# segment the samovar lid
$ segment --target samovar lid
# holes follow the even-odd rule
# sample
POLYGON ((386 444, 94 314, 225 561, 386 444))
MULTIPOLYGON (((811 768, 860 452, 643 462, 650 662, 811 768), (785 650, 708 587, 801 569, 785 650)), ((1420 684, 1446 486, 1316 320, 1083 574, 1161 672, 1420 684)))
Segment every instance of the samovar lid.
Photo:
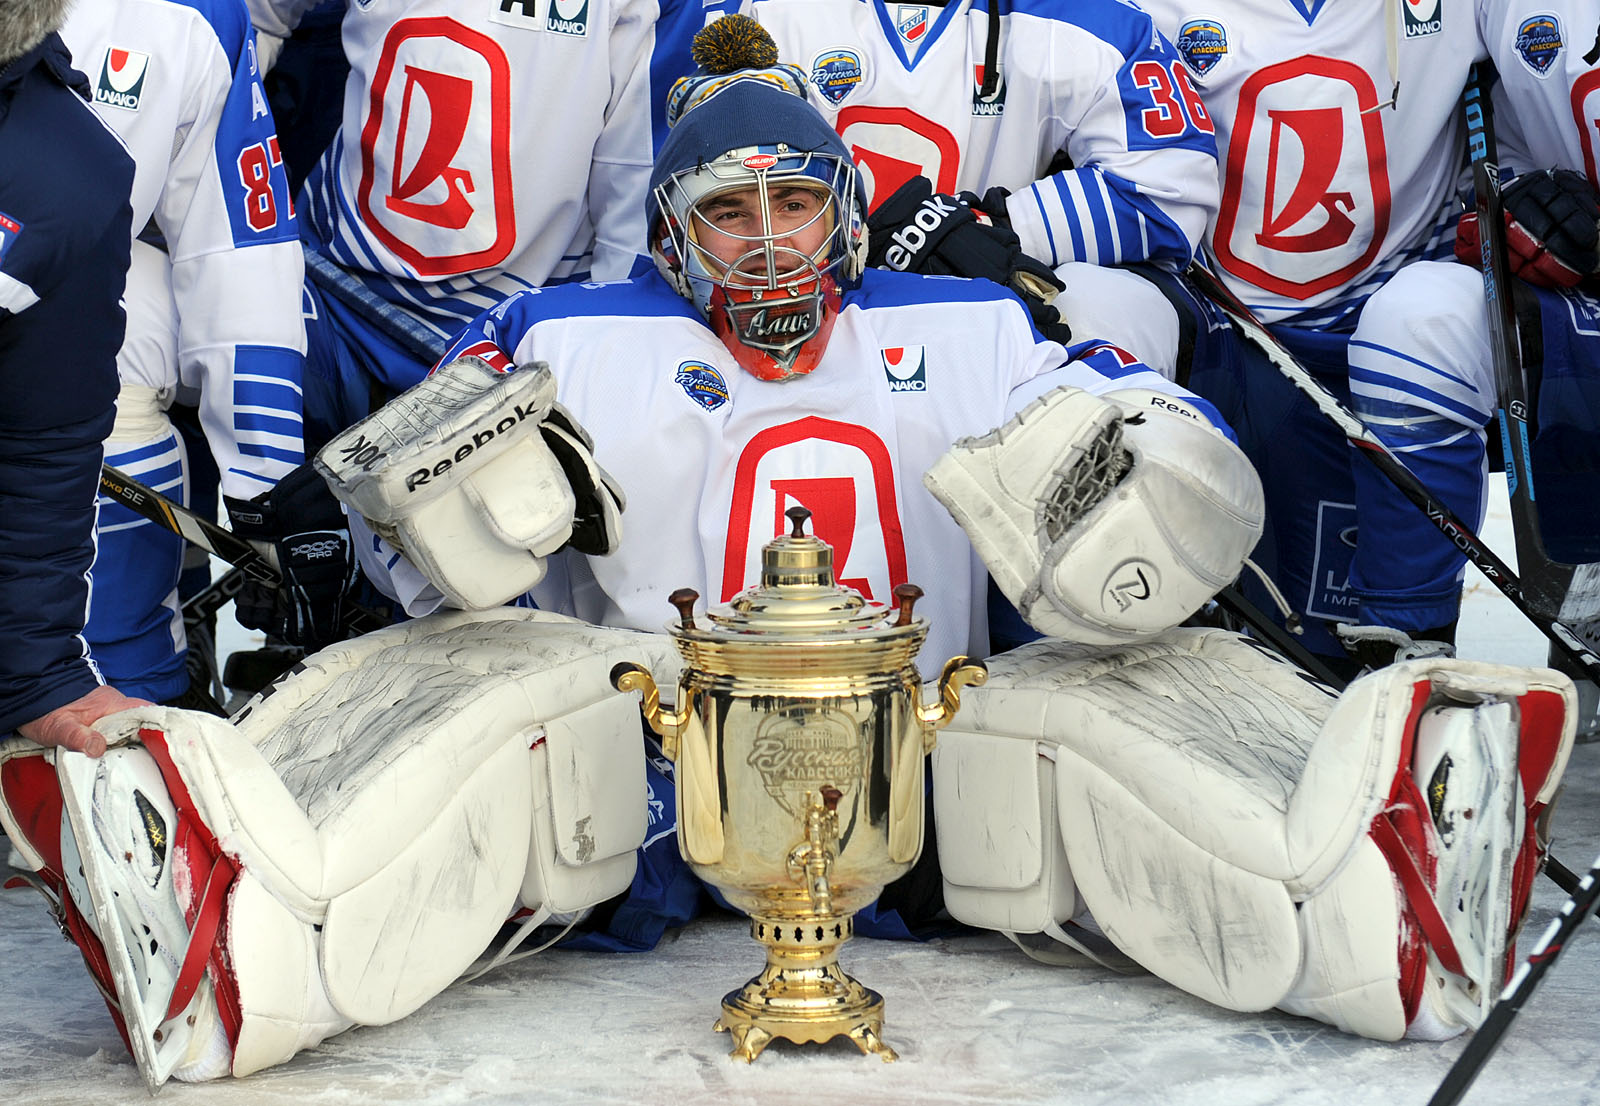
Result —
POLYGON ((920 638, 927 631, 924 620, 912 617, 911 608, 923 591, 915 585, 903 584, 894 590, 899 613, 879 603, 869 602, 858 592, 835 581, 832 547, 804 530, 812 512, 800 505, 786 511, 792 530, 772 540, 761 549, 761 583, 738 594, 729 604, 706 611, 709 626, 696 626, 692 606, 699 596, 690 589, 681 589, 669 598, 681 615, 678 624, 670 628, 676 638, 792 638, 810 640, 837 637, 855 638, 910 635, 920 638))

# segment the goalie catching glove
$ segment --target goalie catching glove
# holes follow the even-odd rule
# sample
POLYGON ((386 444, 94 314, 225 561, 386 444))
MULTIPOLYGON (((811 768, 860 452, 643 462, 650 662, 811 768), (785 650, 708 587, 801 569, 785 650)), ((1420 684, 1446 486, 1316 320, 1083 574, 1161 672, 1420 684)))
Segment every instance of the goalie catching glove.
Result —
POLYGON ((464 356, 444 365, 420 383, 328 443, 313 462, 340 500, 365 518, 374 531, 402 551, 454 607, 469 609, 495 607, 526 591, 544 577, 546 556, 568 545, 592 556, 610 552, 620 539, 620 516, 625 504, 621 491, 594 460, 592 440, 572 416, 555 402, 556 382, 544 362, 503 374, 475 356, 464 356))
POLYGON ((1115 645, 1147 638, 1181 622, 1235 577, 1263 530, 1264 504, 1260 480, 1243 453, 1189 405, 1154 391, 1128 388, 1103 397, 1063 386, 1038 399, 990 435, 959 440, 924 476, 924 483, 963 528, 1002 591, 1028 622, 1045 634, 1087 644, 1115 645))
POLYGON ((1022 252, 1019 238, 1005 221, 1004 189, 992 189, 981 199, 971 191, 955 196, 935 192, 926 177, 913 177, 875 208, 868 219, 868 266, 918 273, 988 279, 1013 291, 1023 300, 1037 329, 1047 338, 1067 345, 1072 333, 1051 301, 1065 287, 1046 264, 1022 252))
MULTIPOLYGON (((1586 176, 1571 170, 1553 169, 1522 174, 1504 189, 1503 197, 1508 261, 1513 275, 1539 287, 1571 287, 1600 270, 1600 198, 1586 176)), ((1476 212, 1467 212, 1458 222, 1455 252, 1458 259, 1475 267, 1481 262, 1476 212)))

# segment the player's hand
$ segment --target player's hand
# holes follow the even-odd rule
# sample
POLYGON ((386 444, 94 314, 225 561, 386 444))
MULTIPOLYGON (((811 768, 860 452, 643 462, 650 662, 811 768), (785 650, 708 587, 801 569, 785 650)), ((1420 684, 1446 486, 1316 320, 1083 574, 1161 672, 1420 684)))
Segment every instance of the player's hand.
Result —
MULTIPOLYGON (((1540 287, 1571 287, 1600 270, 1600 197, 1584 175, 1564 168, 1521 174, 1503 192, 1508 258, 1513 275, 1540 287)), ((1476 265, 1480 261, 1476 214, 1470 213, 1459 222, 1455 252, 1460 260, 1476 265)))
POLYGON ((1019 239, 1005 218, 1004 189, 992 189, 982 198, 969 191, 956 196, 933 192, 930 181, 916 176, 879 204, 868 219, 868 265, 925 274, 988 279, 1011 289, 1023 299, 1036 326, 1045 336, 1064 343, 1070 340, 1070 330, 1049 301, 1065 287, 1046 264, 1022 252, 1019 239))
POLYGON ((57 747, 79 752, 91 757, 100 757, 106 750, 106 743, 103 735, 91 728, 93 723, 104 716, 135 707, 151 705, 149 701, 127 696, 111 686, 101 685, 79 698, 17 728, 17 732, 24 738, 46 747, 57 747))
POLYGON ((236 597, 236 615, 242 626, 261 630, 307 649, 318 649, 346 637, 340 614, 358 573, 346 517, 321 477, 307 463, 288 473, 273 489, 247 502, 225 496, 233 532, 242 537, 272 545, 283 577, 276 590, 251 580, 236 597))

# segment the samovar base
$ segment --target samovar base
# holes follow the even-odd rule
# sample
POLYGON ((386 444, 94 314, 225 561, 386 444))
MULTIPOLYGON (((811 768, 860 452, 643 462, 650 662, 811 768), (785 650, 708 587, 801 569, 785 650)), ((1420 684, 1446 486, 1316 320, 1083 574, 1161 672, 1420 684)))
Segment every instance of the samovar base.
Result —
POLYGON ((768 965, 741 988, 725 995, 715 1031, 729 1031, 734 1045, 730 1056, 751 1063, 773 1039, 781 1038, 799 1044, 826 1042, 838 1036, 848 1036, 864 1054, 876 1054, 886 1062, 897 1060, 897 1054, 881 1037, 884 1009, 883 997, 852 978, 836 963, 837 946, 851 936, 851 917, 831 917, 804 921, 752 918, 752 934, 767 947, 768 965))

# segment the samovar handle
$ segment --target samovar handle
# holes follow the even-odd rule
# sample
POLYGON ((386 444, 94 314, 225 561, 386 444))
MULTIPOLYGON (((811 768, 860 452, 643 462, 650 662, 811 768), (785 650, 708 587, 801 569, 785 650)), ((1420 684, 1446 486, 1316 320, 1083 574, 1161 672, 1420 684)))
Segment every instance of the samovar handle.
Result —
POLYGON ((953 720, 960 707, 960 688, 967 686, 980 686, 986 682, 988 675, 987 668, 983 661, 975 661, 964 655, 958 655, 945 662, 938 681, 939 702, 919 709, 918 716, 924 726, 926 751, 931 751, 935 742, 935 733, 953 720))
POLYGON ((662 740, 662 753, 668 760, 676 763, 678 756, 680 736, 692 713, 692 706, 686 694, 682 703, 674 710, 662 709, 658 686, 648 670, 633 662, 620 662, 610 671, 610 681, 613 687, 622 692, 642 691, 643 695, 640 710, 649 726, 662 740))

